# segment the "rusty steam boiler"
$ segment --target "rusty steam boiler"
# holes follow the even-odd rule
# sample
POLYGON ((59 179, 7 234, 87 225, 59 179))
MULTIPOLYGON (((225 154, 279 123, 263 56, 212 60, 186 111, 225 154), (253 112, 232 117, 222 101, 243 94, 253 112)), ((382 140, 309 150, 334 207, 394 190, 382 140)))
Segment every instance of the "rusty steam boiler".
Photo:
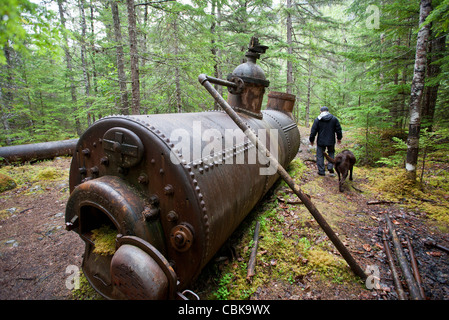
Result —
MULTIPOLYGON (((66 228, 78 233, 85 243, 82 268, 90 284, 104 297, 112 299, 169 299, 186 298, 182 293, 279 177, 275 172, 269 175, 259 173, 270 164, 258 161, 238 163, 237 159, 243 155, 246 160, 256 147, 247 139, 224 141, 228 134, 241 131, 225 112, 218 111, 195 113, 139 115, 133 116, 110 116, 97 121, 80 137, 70 168, 70 196, 66 209, 66 228), (106 224, 117 231, 116 250, 114 254, 106 256, 94 252, 95 244, 92 231, 106 224), (219 148, 209 148, 213 139, 221 143, 219 148), (180 137, 188 139, 180 150, 180 137), (204 139, 204 134, 208 129, 211 135, 204 139), (185 136, 173 134, 180 131, 185 136)), ((255 60, 267 49, 253 40, 246 54, 247 61, 236 68, 227 80, 211 79, 220 84, 236 84, 229 89, 228 102, 253 132, 266 134, 265 143, 276 146, 279 163, 286 167, 297 154, 300 141, 299 131, 291 115, 295 96, 283 93, 273 92, 269 94, 266 110, 261 111, 263 96, 269 82, 255 60)))

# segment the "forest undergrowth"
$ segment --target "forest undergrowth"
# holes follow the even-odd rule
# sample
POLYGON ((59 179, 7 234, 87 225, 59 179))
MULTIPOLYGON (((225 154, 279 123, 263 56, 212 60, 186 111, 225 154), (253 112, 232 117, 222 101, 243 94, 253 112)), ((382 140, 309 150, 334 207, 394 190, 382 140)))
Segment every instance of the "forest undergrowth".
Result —
MULTIPOLYGON (((355 276, 339 253, 304 206, 283 181, 278 181, 254 210, 247 217, 215 257, 204 269, 191 288, 203 299, 355 299, 395 299, 386 286, 376 292, 367 289, 365 283, 355 276), (247 278, 248 261, 254 244, 253 238, 256 222, 260 222, 260 235, 254 276, 247 278)), ((446 236, 449 231, 449 164, 448 153, 441 149, 428 151, 423 173, 414 184, 408 183, 402 166, 381 164, 369 166, 360 164, 363 152, 356 155, 360 158, 354 170, 354 180, 345 182, 344 192, 338 192, 337 177, 321 177, 316 174, 315 154, 306 141, 309 129, 300 126, 302 140, 300 152, 287 169, 289 173, 311 199, 343 242, 364 266, 376 262, 382 250, 374 235, 381 219, 379 213, 391 211, 409 212, 446 236), (378 204, 381 208, 375 213, 372 203, 378 204)), ((68 169, 60 167, 61 160, 57 160, 55 165, 48 161, 17 166, 3 166, 0 172, 15 181, 16 188, 2 193, 2 200, 6 203, 14 202, 13 197, 20 197, 21 201, 29 197, 37 197, 35 207, 41 201, 45 202, 45 195, 56 186, 58 190, 58 202, 65 203, 68 196, 67 185, 68 169)), ((71 299, 100 299, 83 277, 80 288, 72 292, 71 299)), ((337 152, 345 148, 354 149, 359 143, 356 135, 346 133, 346 137, 342 145, 337 147, 337 152)), ((6 232, 8 221, 12 215, 5 204, 0 211, 0 218, 6 232)), ((391 139, 391 146, 383 151, 391 153, 394 143, 391 139)), ((28 214, 25 207, 19 209, 28 214)), ((422 162, 417 166, 422 169, 422 162)))
MULTIPOLYGON (((378 295, 367 289, 365 283, 355 276, 335 248, 310 214, 292 193, 284 182, 278 182, 264 200, 249 216, 235 233, 225 248, 201 275, 196 288, 202 298, 209 299, 376 299, 391 299, 385 286, 378 295), (247 265, 254 242, 253 237, 256 221, 260 222, 260 236, 255 277, 247 278, 247 265)), ((356 229, 371 230, 378 228, 381 217, 373 216, 370 204, 394 206, 401 211, 411 211, 426 223, 436 228, 443 234, 449 233, 449 164, 448 153, 439 149, 428 153, 422 176, 414 184, 408 181, 404 167, 399 165, 389 166, 380 162, 373 165, 359 164, 364 162, 360 153, 354 172, 354 181, 346 181, 345 192, 339 193, 337 189, 337 178, 321 177, 316 174, 313 149, 305 143, 308 137, 309 129, 300 126, 302 140, 301 151, 288 168, 290 174, 312 200, 342 240, 362 262, 369 262, 371 249, 382 251, 381 245, 371 239, 356 234, 356 229)), ((337 152, 347 148, 352 149, 361 143, 357 135, 351 132, 341 146, 337 146, 337 152)), ((389 144, 385 144, 381 154, 395 156, 394 140, 389 137, 389 144)), ((422 169, 422 161, 417 166, 422 169)))

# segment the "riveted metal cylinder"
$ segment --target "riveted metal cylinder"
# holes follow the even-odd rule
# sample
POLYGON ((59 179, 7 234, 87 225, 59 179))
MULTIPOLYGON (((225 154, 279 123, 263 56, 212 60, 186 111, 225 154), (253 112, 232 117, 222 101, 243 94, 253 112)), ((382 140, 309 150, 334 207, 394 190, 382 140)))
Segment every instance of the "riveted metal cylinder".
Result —
MULTIPOLYGON (((105 297, 114 298, 113 291, 108 289, 112 284, 109 266, 112 258, 98 257, 93 251, 95 244, 89 237, 91 231, 104 223, 110 223, 121 234, 138 236, 152 244, 157 250, 176 266, 175 271, 181 289, 187 286, 198 274, 277 179, 277 174, 263 175, 259 170, 267 168, 267 164, 261 162, 253 145, 225 113, 216 111, 200 113, 133 116, 112 116, 101 119, 91 126, 79 140, 71 165, 70 180, 71 195, 66 209, 66 220, 69 224, 76 218, 78 227, 71 226, 72 230, 78 232, 86 244, 83 268, 88 279, 105 297), (103 139, 102 147, 93 148, 93 142, 103 139), (91 168, 81 172, 78 168, 91 168), (88 155, 82 150, 90 149, 88 155)), ((261 120, 242 113, 241 117, 257 133, 264 135, 268 146, 271 139, 276 139, 275 143, 281 164, 285 166, 294 158, 299 147, 299 132, 293 120, 285 113, 275 110, 265 110, 261 120)))
MULTIPOLYGON (((212 111, 198 113, 110 116, 95 122, 80 138, 75 149, 70 172, 70 195, 66 209, 66 227, 80 234, 86 245, 83 261, 84 274, 95 289, 108 299, 130 298, 173 299, 190 284, 279 177, 277 173, 232 119, 224 112, 212 111), (105 256, 96 252, 97 243, 92 233, 103 225, 113 228, 117 234, 116 252, 105 256)), ((290 114, 291 110, 279 101, 268 105, 266 110, 260 110, 264 92, 269 83, 255 60, 267 49, 252 38, 247 55, 248 61, 235 69, 229 81, 214 80, 218 83, 231 86, 229 101, 249 129, 253 131, 281 165, 285 167, 296 156, 300 142, 299 131, 290 114)))

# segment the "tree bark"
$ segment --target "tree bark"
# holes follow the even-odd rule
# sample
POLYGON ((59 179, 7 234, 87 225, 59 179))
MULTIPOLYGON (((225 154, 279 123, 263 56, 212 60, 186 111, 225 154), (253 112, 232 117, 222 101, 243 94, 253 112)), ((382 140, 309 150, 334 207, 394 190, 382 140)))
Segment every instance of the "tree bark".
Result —
POLYGON ((7 71, 6 82, 4 83, 0 80, 0 98, 1 118, 5 132, 6 136, 5 141, 7 145, 11 145, 12 140, 8 137, 11 133, 11 129, 9 123, 10 112, 13 95, 12 97, 12 78, 10 68, 11 70, 11 64, 9 48, 7 43, 4 48, 4 52, 7 63, 7 71))
MULTIPOLYGON (((436 62, 444 56, 446 41, 446 34, 435 39, 432 39, 429 43, 429 54, 427 66, 427 71, 426 78, 431 79, 439 76, 441 69, 440 64, 436 62)), ((422 109, 422 118, 423 128, 426 128, 430 131, 432 131, 433 122, 437 98, 438 96, 439 82, 432 85, 427 85, 424 90, 424 93, 422 109)))
MULTIPOLYGON (((81 48, 81 59, 83 75, 84 80, 85 92, 87 98, 90 94, 90 83, 87 69, 86 52, 86 28, 87 30, 84 8, 85 4, 84 0, 80 0, 79 3, 79 8, 81 19, 81 42, 80 40, 81 48)), ((88 103, 86 103, 86 107, 88 107, 88 103)))
MULTIPOLYGON (((408 178, 414 182, 416 179, 416 167, 418 158, 420 126, 421 122, 421 114, 420 105, 424 87, 426 63, 426 49, 429 36, 430 27, 428 23, 426 26, 420 28, 418 34, 416 48, 414 72, 411 89, 410 106, 410 114, 409 129, 407 145, 406 170, 408 174, 408 178)), ((420 7, 420 25, 425 21, 431 10, 431 0, 421 0, 420 7)))
POLYGON ((131 77, 132 87, 132 114, 140 114, 140 89, 139 70, 138 55, 137 36, 136 15, 134 5, 134 0, 127 0, 128 22, 128 28, 130 48, 131 77))
POLYGON ((94 20, 94 8, 93 1, 95 0, 91 0, 89 4, 90 9, 90 13, 91 33, 91 37, 90 41, 91 49, 91 53, 92 73, 92 77, 95 95, 98 91, 97 79, 96 64, 95 59, 96 53, 94 41, 95 37, 94 20))
MULTIPOLYGON (((217 25, 220 26, 221 11, 219 1, 215 0, 212 0, 211 14, 213 17, 213 21, 212 21, 210 30, 212 35, 211 46, 211 52, 214 58, 215 63, 214 64, 214 75, 217 79, 221 79, 222 75, 220 67, 220 62, 221 50, 217 48, 216 44, 216 39, 218 36, 216 29, 217 25)), ((217 84, 214 84, 215 89, 222 95, 223 93, 223 87, 217 84)), ((214 100, 214 110, 220 110, 218 103, 214 100)))
POLYGON ((311 82, 312 70, 310 56, 310 52, 309 55, 307 62, 308 70, 307 90, 307 99, 305 111, 305 127, 308 128, 309 128, 310 114, 310 110, 311 90, 311 82))
MULTIPOLYGON (((147 59, 146 57, 148 52, 147 47, 147 32, 142 32, 141 36, 141 40, 139 41, 140 45, 140 53, 143 57, 140 61, 140 69, 145 75, 145 71, 147 59)), ((147 30, 151 27, 148 23, 148 15, 149 17, 148 9, 148 5, 144 5, 143 11, 144 9, 143 18, 143 30, 147 30)), ((148 100, 148 91, 146 88, 146 83, 144 79, 140 84, 142 93, 141 99, 145 101, 148 100)), ((148 107, 148 103, 144 103, 143 110, 140 111, 144 114, 148 114, 149 112, 148 107)))
POLYGON ((176 105, 176 109, 178 113, 182 113, 182 104, 181 93, 180 72, 178 62, 179 61, 178 57, 179 51, 179 46, 178 25, 178 16, 177 14, 174 18, 173 24, 174 32, 174 54, 176 58, 175 61, 175 89, 176 105))
POLYGON ((120 94, 120 109, 121 113, 125 115, 129 115, 129 110, 128 93, 126 81, 126 74, 124 70, 124 55, 122 43, 121 25, 119 15, 117 0, 113 0, 109 3, 111 4, 111 9, 113 22, 114 34, 116 45, 116 54, 117 70, 119 86, 120 94))
POLYGON ((288 49, 287 70, 287 88, 286 92, 289 94, 293 93, 292 92, 293 80, 293 65, 291 59, 293 53, 292 42, 292 22, 290 10, 291 10, 292 6, 291 0, 287 0, 287 41, 288 49))

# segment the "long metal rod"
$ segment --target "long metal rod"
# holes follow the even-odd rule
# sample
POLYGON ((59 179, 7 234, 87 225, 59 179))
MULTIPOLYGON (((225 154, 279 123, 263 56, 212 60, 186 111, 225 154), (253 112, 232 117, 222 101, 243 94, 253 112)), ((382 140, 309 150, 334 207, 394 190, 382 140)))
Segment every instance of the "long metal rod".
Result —
POLYGON ((348 250, 333 231, 319 211, 311 201, 302 191, 279 162, 271 154, 255 135, 240 118, 236 112, 231 107, 209 82, 206 75, 201 74, 198 79, 199 81, 237 125, 245 134, 261 153, 267 157, 270 162, 269 163, 277 169, 277 172, 281 177, 304 204, 326 234, 346 261, 354 273, 366 281, 367 275, 355 260, 348 250))
POLYGON ((384 232, 382 232, 382 238, 385 251, 389 264, 391 272, 392 272, 393 280, 398 294, 399 300, 407 300, 407 298, 404 292, 403 287, 400 281, 399 277, 398 272, 394 263, 390 248, 389 246, 384 232))
POLYGON ((212 77, 210 76, 206 76, 207 80, 212 83, 224 86, 235 88, 237 88, 238 85, 236 83, 229 81, 217 78, 212 77))
POLYGON ((400 266, 402 270, 407 283, 408 288, 410 292, 410 297, 414 300, 422 300, 422 298, 418 286, 414 277, 411 271, 404 253, 398 236, 393 226, 388 214, 384 214, 387 224, 392 240, 398 260, 400 266))

